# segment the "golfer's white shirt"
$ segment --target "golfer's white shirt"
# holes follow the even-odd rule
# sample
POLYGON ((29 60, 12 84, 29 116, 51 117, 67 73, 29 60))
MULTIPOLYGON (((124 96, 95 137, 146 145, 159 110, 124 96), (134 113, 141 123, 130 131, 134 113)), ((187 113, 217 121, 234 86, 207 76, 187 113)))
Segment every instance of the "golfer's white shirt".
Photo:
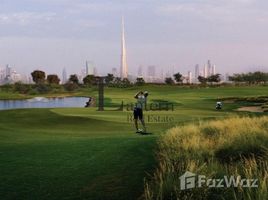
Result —
POLYGON ((146 97, 143 95, 139 95, 137 99, 137 102, 136 106, 137 108, 141 108, 142 109, 143 108, 145 103, 146 103, 146 97))

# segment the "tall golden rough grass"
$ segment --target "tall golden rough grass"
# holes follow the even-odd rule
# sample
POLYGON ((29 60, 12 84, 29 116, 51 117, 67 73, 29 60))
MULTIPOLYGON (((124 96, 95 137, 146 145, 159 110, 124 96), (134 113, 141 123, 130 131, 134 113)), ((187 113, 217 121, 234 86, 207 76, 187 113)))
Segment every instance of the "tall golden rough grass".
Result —
POLYGON ((145 199, 226 199, 241 199, 245 200, 258 199, 256 200, 268 199, 268 191, 267 187, 268 181, 268 117, 233 117, 227 119, 208 122, 201 122, 196 125, 187 125, 170 129, 167 133, 160 138, 158 145, 157 157, 159 162, 158 167, 151 180, 146 182, 145 193, 144 192, 145 199), (179 177, 186 171, 188 171, 208 177, 220 178, 225 175, 230 176, 240 176, 246 178, 258 178, 258 188, 214 188, 202 187, 184 191, 180 190, 179 177))

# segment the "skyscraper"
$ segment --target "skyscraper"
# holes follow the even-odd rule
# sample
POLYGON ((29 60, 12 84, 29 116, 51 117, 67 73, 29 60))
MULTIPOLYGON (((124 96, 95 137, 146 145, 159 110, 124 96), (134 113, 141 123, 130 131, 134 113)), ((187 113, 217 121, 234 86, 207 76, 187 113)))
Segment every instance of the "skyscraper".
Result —
POLYGON ((225 82, 229 82, 230 81, 229 77, 230 77, 229 73, 226 73, 224 79, 225 82))
POLYGON ((89 73, 88 61, 86 61, 86 77, 89 73))
POLYGON ((198 76, 200 75, 200 71, 199 66, 200 65, 196 64, 195 69, 195 82, 198 82, 198 76))
POLYGON ((211 62, 212 61, 208 60, 207 65, 207 76, 213 75, 212 74, 212 67, 211 62))
POLYGON ((192 72, 190 71, 188 71, 187 83, 190 84, 192 84, 192 72))
POLYGON ((208 73, 207 69, 208 69, 207 65, 204 65, 203 72, 203 77, 207 78, 208 77, 208 73))
POLYGON ((216 67, 215 63, 212 67, 212 75, 215 75, 216 73, 216 67))
POLYGON ((139 77, 143 77, 143 67, 140 65, 138 68, 137 76, 139 77))
POLYGON ((118 77, 117 70, 117 68, 112 68, 112 73, 114 77, 118 77))
POLYGON ((64 67, 62 74, 62 84, 65 84, 67 81, 67 73, 65 68, 64 67))
POLYGON ((164 71, 162 67, 160 74, 160 77, 161 81, 164 81, 164 71))
POLYGON ((124 79, 122 78, 127 78, 128 76, 128 69, 127 65, 126 52, 125 35, 124 19, 122 16, 122 28, 121 43, 121 78, 124 79))
POLYGON ((0 68, 0 83, 4 80, 5 76, 6 72, 5 74, 5 70, 0 68))
POLYGON ((149 67, 148 65, 147 72, 147 82, 154 82, 154 81, 156 77, 156 67, 154 65, 150 65, 149 67))
POLYGON ((95 66, 93 61, 86 61, 86 75, 94 75, 95 66))
POLYGON ((8 64, 6 66, 6 75, 5 73, 6 77, 10 77, 12 72, 11 66, 10 68, 8 64))

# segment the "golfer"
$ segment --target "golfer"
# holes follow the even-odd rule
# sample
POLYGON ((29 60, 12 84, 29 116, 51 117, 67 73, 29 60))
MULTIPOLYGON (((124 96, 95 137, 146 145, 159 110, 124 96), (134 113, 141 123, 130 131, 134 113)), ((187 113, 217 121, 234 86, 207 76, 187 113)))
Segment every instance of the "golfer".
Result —
POLYGON ((148 92, 146 91, 144 92, 140 91, 133 97, 137 99, 137 102, 134 108, 134 113, 133 111, 134 117, 134 121, 137 134, 138 133, 146 133, 146 128, 143 116, 143 109, 146 103, 148 95, 148 92), (143 127, 143 130, 139 129, 138 126, 138 120, 140 120, 143 127))

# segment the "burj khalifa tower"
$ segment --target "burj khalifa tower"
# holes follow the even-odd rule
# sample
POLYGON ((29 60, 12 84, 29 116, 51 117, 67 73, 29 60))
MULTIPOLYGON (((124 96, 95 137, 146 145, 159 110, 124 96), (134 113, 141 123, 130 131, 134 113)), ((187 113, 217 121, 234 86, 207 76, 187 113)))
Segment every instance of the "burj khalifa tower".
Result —
POLYGON ((122 26, 121 43, 121 69, 120 74, 121 79, 128 78, 128 72, 127 59, 126 52, 125 35, 124 19, 122 16, 122 26))

